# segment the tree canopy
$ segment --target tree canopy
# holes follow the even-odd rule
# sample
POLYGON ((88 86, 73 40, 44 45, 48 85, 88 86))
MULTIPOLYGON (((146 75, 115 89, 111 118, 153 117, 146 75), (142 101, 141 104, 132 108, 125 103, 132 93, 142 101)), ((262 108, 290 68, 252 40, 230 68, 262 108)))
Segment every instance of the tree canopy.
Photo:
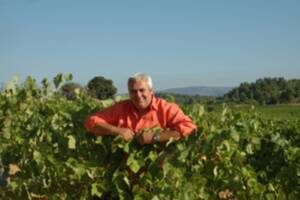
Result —
POLYGON ((300 103, 300 79, 296 79, 286 80, 281 77, 279 78, 267 78, 259 79, 254 83, 249 83, 247 82, 241 83, 239 87, 235 88, 228 93, 224 95, 225 100, 233 101, 239 103, 251 103, 268 104, 291 103, 300 103))
POLYGON ((88 82, 87 86, 87 90, 90 95, 95 98, 103 100, 104 99, 112 98, 116 93, 117 91, 116 87, 113 85, 113 81, 111 79, 107 79, 101 76, 96 76, 88 82))
POLYGON ((62 95, 66 97, 69 100, 74 100, 76 97, 76 93, 83 89, 83 88, 80 84, 73 82, 68 82, 64 84, 60 89, 62 93, 62 95))

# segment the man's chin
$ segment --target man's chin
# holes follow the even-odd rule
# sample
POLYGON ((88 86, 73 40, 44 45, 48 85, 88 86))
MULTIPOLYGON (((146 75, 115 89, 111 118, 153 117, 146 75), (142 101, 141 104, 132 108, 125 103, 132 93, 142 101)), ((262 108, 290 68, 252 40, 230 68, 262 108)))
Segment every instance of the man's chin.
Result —
POLYGON ((140 104, 138 103, 134 105, 136 106, 136 108, 140 110, 143 110, 147 108, 148 107, 144 104, 140 104))

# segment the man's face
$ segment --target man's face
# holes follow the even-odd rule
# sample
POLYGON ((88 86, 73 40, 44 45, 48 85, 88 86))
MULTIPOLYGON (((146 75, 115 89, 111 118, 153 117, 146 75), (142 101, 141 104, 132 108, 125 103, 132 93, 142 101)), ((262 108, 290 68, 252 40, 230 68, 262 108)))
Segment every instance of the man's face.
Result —
POLYGON ((147 109, 151 102, 153 93, 153 90, 149 88, 148 84, 146 83, 147 82, 142 80, 140 81, 133 82, 128 85, 129 95, 131 100, 135 106, 139 111, 143 111, 143 110, 147 109))

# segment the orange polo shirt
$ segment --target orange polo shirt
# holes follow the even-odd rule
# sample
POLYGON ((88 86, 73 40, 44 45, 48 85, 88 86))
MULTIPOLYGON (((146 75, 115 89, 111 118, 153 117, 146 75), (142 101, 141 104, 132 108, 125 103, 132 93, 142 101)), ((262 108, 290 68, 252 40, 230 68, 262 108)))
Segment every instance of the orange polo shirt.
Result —
POLYGON ((168 102, 164 100, 153 96, 150 107, 149 111, 143 115, 139 117, 138 111, 135 107, 131 100, 125 100, 117 103, 103 110, 96 112, 91 115, 86 119, 85 124, 86 129, 98 135, 101 135, 101 133, 95 129, 97 123, 108 123, 115 126, 124 128, 128 128, 136 133, 145 128, 159 127, 163 129, 167 129, 168 128, 180 132, 184 136, 190 135, 196 128, 196 126, 189 117, 185 115, 182 111, 176 104, 168 102))

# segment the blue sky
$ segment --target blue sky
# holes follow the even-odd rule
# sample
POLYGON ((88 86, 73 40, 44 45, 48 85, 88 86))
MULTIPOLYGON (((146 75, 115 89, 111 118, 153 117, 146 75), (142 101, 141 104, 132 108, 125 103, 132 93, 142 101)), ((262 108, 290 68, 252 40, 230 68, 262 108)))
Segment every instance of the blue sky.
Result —
POLYGON ((214 0, 210 1, 194 0, 179 1, 175 0, 153 0, 149 1, 135 0, 90 1, 62 0, 0 0, 0 82, 7 82, 16 74, 23 80, 29 75, 40 81, 45 77, 51 79, 58 73, 73 73, 74 81, 84 85, 95 76, 103 76, 112 80, 120 93, 125 92, 127 77, 137 72, 145 72, 152 76, 156 90, 175 87, 194 86, 237 86, 242 82, 252 82, 259 78, 268 77, 300 78, 300 0, 253 0, 249 1, 241 0, 214 0))

